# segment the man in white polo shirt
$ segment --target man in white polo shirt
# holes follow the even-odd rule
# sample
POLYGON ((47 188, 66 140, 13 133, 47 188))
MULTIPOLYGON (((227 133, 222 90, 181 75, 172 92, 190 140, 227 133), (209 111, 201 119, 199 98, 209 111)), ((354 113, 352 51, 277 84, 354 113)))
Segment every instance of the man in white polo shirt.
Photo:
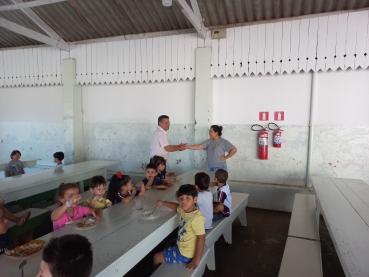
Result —
MULTIPOLYGON (((167 137, 166 131, 168 131, 170 126, 170 121, 168 116, 166 115, 161 115, 158 119, 158 127, 154 133, 151 141, 150 162, 152 161, 152 157, 156 155, 156 156, 160 156, 167 160, 169 155, 169 152, 180 151, 185 150, 185 146, 187 145, 182 143, 178 145, 169 145, 169 143, 167 137)), ((161 173, 165 174, 165 170, 161 173)))

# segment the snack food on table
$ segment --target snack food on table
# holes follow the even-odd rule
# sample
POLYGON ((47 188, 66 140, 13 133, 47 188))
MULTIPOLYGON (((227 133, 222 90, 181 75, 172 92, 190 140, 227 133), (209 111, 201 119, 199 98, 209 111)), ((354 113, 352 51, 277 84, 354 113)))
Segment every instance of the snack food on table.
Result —
POLYGON ((6 255, 14 257, 22 258, 30 256, 41 250, 45 246, 46 242, 42 240, 31 240, 23 245, 16 247, 15 248, 10 250, 6 249, 5 252, 6 255))

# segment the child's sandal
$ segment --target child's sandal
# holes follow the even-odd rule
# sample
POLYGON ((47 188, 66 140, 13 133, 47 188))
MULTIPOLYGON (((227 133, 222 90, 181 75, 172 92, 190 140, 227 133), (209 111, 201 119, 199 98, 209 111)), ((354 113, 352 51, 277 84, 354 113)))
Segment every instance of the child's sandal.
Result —
POLYGON ((31 211, 28 211, 24 216, 23 214, 22 221, 22 223, 18 226, 23 227, 30 217, 31 213, 31 211))

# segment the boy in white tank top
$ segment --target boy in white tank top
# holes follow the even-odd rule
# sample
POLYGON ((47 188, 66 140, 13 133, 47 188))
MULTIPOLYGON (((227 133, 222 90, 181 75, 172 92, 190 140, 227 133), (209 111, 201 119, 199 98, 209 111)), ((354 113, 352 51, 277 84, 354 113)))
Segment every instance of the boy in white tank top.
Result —
POLYGON ((211 185, 217 185, 218 187, 218 197, 217 195, 218 202, 215 202, 213 206, 213 221, 216 221, 228 216, 231 214, 232 204, 232 198, 229 186, 227 182, 228 176, 228 172, 222 169, 218 169, 215 173, 215 182, 212 182, 211 185))

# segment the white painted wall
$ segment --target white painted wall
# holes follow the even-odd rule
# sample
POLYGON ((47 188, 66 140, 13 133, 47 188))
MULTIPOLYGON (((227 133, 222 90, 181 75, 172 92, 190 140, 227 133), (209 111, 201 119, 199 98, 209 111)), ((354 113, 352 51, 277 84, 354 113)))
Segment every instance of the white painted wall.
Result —
POLYGON ((157 119, 160 115, 165 114, 169 116, 172 124, 194 124, 194 101, 195 81, 182 81, 180 82, 152 83, 148 84, 109 85, 91 86, 82 86, 83 112, 83 118, 85 123, 146 123, 157 124, 157 119))
POLYGON ((358 69, 354 71, 352 70, 329 72, 322 72, 318 73, 318 86, 316 96, 316 105, 315 124, 329 124, 352 125, 364 125, 369 126, 369 110, 368 106, 369 102, 369 70, 358 69))
POLYGON ((0 88, 0 122, 63 122, 63 103, 62 86, 47 86, 43 87, 28 87, 6 88, 0 88))
MULTIPOLYGON (((305 181, 311 80, 311 74, 252 76, 213 79, 214 124, 225 124, 224 137, 234 143, 239 151, 228 163, 232 179, 259 182, 294 185, 304 185, 305 181), (268 110, 271 114, 276 110, 285 110, 285 121, 281 124, 285 130, 281 149, 269 148, 269 161, 260 161, 257 157, 257 134, 249 129, 252 124, 258 123, 258 112, 268 110)), ((90 86, 82 86, 82 100, 84 120, 84 154, 86 159, 117 159, 123 161, 119 170, 130 171, 141 171, 142 164, 147 162, 150 141, 159 114, 169 114, 173 126, 168 134, 169 140, 173 145, 181 142, 198 143, 194 138, 194 81, 188 81, 160 83, 90 86)), ((347 71, 318 73, 317 100, 312 172, 321 175, 362 179, 369 183, 369 165, 366 160, 369 155, 369 119, 367 105, 369 96, 369 70, 347 71)), ((9 151, 19 148, 26 157, 41 158, 40 164, 52 164, 52 153, 63 149, 63 133, 62 96, 61 87, 29 87, 25 88, 0 88, 0 141, 0 158, 7 158, 9 151), (9 105, 14 99, 17 105, 9 105)), ((185 151, 171 154, 168 166, 173 170, 186 170, 193 167, 193 151, 185 151)))
POLYGON ((214 78, 213 83, 214 115, 213 120, 214 124, 265 124, 265 122, 259 120, 259 112, 264 111, 269 111, 269 122, 274 122, 273 115, 275 111, 285 111, 285 120, 280 125, 306 125, 309 121, 310 98, 311 88, 311 74, 284 74, 282 75, 248 76, 229 78, 214 78))

